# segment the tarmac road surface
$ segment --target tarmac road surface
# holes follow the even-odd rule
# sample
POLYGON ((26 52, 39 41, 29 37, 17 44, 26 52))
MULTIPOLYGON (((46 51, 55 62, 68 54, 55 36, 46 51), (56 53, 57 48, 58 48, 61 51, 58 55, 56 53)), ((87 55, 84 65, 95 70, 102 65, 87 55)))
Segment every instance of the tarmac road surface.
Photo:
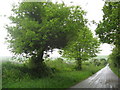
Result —
POLYGON ((119 90, 120 90, 120 78, 117 78, 119 77, 115 75, 109 67, 107 64, 106 66, 95 74, 90 77, 87 79, 71 87, 71 89, 74 88, 119 88, 119 90))

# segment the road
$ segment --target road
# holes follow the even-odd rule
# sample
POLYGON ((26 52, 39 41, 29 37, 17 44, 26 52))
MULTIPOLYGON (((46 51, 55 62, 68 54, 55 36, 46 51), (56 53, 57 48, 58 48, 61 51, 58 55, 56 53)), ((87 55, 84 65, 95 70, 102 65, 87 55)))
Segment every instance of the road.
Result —
POLYGON ((72 86, 71 89, 72 90, 72 88, 120 88, 120 78, 117 77, 112 71, 107 64, 106 66, 95 74, 90 77, 87 79, 81 82, 76 85, 72 86))

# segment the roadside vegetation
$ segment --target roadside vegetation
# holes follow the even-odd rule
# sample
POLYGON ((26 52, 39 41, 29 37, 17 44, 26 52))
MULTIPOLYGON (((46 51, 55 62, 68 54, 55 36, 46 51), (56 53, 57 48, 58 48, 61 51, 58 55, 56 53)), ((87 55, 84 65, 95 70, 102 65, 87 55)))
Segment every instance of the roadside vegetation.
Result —
POLYGON ((120 78, 120 69, 111 64, 110 63, 110 67, 115 74, 120 78))
POLYGON ((112 61, 114 60, 109 59, 109 61, 108 59, 109 65, 113 72, 120 78, 120 68, 114 65, 116 64, 112 61))
POLYGON ((5 88, 68 88, 87 78, 92 75, 105 66, 106 65, 102 65, 102 64, 98 66, 93 63, 87 62, 83 62, 82 67, 84 68, 81 70, 80 71, 75 69, 76 65, 75 63, 66 63, 66 61, 61 61, 63 60, 59 58, 55 60, 46 60, 46 64, 49 68, 51 72, 46 77, 46 73, 45 72, 41 74, 40 72, 38 77, 38 73, 32 73, 34 72, 30 69, 28 67, 26 63, 22 64, 17 64, 13 62, 3 62, 2 67, 2 87, 5 88))

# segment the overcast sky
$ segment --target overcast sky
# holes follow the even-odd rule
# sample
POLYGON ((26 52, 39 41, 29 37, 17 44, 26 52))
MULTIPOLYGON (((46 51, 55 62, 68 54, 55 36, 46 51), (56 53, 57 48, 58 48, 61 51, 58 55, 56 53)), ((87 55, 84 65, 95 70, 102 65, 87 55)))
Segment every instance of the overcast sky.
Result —
MULTIPOLYGON (((7 34, 7 32, 5 28, 4 27, 5 24, 9 24, 10 22, 8 18, 9 15, 10 17, 11 13, 12 4, 16 3, 22 0, 2 0, 0 3, 0 56, 10 56, 12 55, 10 51, 8 50, 7 45, 5 42, 5 38, 7 34)), ((93 20, 94 20, 98 23, 101 19, 102 20, 103 13, 102 12, 102 8, 104 4, 105 3, 101 0, 62 0, 68 5, 80 5, 82 8, 83 9, 86 11, 87 11, 87 13, 86 17, 89 21, 89 22, 93 20), (72 2, 72 3, 69 2, 73 1, 72 2)), ((110 45, 106 44, 103 44, 99 47, 102 47, 99 49, 103 50, 98 54, 101 55, 108 55, 110 54, 112 49, 110 45)), ((94 29, 95 31, 96 25, 91 24, 90 26, 89 24, 89 27, 93 32, 95 35, 94 29)), ((60 56, 57 52, 57 51, 51 56, 55 57, 60 56)), ((51 0, 55 2, 56 1, 62 1, 60 0, 51 0)))

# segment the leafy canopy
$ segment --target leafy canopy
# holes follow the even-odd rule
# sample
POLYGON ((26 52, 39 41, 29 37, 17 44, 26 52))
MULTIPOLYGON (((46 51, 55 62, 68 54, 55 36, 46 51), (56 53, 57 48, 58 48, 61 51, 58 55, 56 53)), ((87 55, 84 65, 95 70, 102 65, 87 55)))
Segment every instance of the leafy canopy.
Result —
POLYGON ((74 40, 75 40, 76 37, 78 37, 78 33, 81 29, 85 25, 86 21, 83 16, 86 13, 78 6, 73 6, 69 7, 64 4, 65 3, 60 4, 56 3, 54 4, 51 2, 33 2, 35 3, 27 2, 23 2, 18 5, 19 6, 14 6, 14 8, 12 10, 14 14, 10 17, 10 19, 14 25, 15 26, 7 26, 8 34, 8 41, 10 44, 11 51, 15 53, 16 54, 21 54, 26 56, 27 57, 32 57, 40 59, 42 59, 44 51, 51 50, 54 48, 62 48, 66 46, 70 42, 74 40))
POLYGON ((120 46, 120 19, 119 17, 120 13, 119 15, 120 2, 106 2, 103 8, 103 14, 104 12, 103 19, 100 23, 99 23, 97 28, 96 31, 96 35, 97 33, 99 37, 102 42, 105 43, 112 44, 110 43, 115 44, 119 44, 120 46))
POLYGON ((84 26, 82 30, 78 33, 79 37, 78 35, 77 39, 72 42, 70 42, 70 43, 67 47, 66 49, 65 47, 65 52, 64 56, 67 57, 75 58, 75 59, 79 58, 84 61, 84 60, 88 60, 91 56, 92 57, 96 56, 96 54, 99 50, 98 49, 100 43, 99 42, 97 39, 98 38, 94 38, 92 33, 89 29, 88 27, 84 26))

